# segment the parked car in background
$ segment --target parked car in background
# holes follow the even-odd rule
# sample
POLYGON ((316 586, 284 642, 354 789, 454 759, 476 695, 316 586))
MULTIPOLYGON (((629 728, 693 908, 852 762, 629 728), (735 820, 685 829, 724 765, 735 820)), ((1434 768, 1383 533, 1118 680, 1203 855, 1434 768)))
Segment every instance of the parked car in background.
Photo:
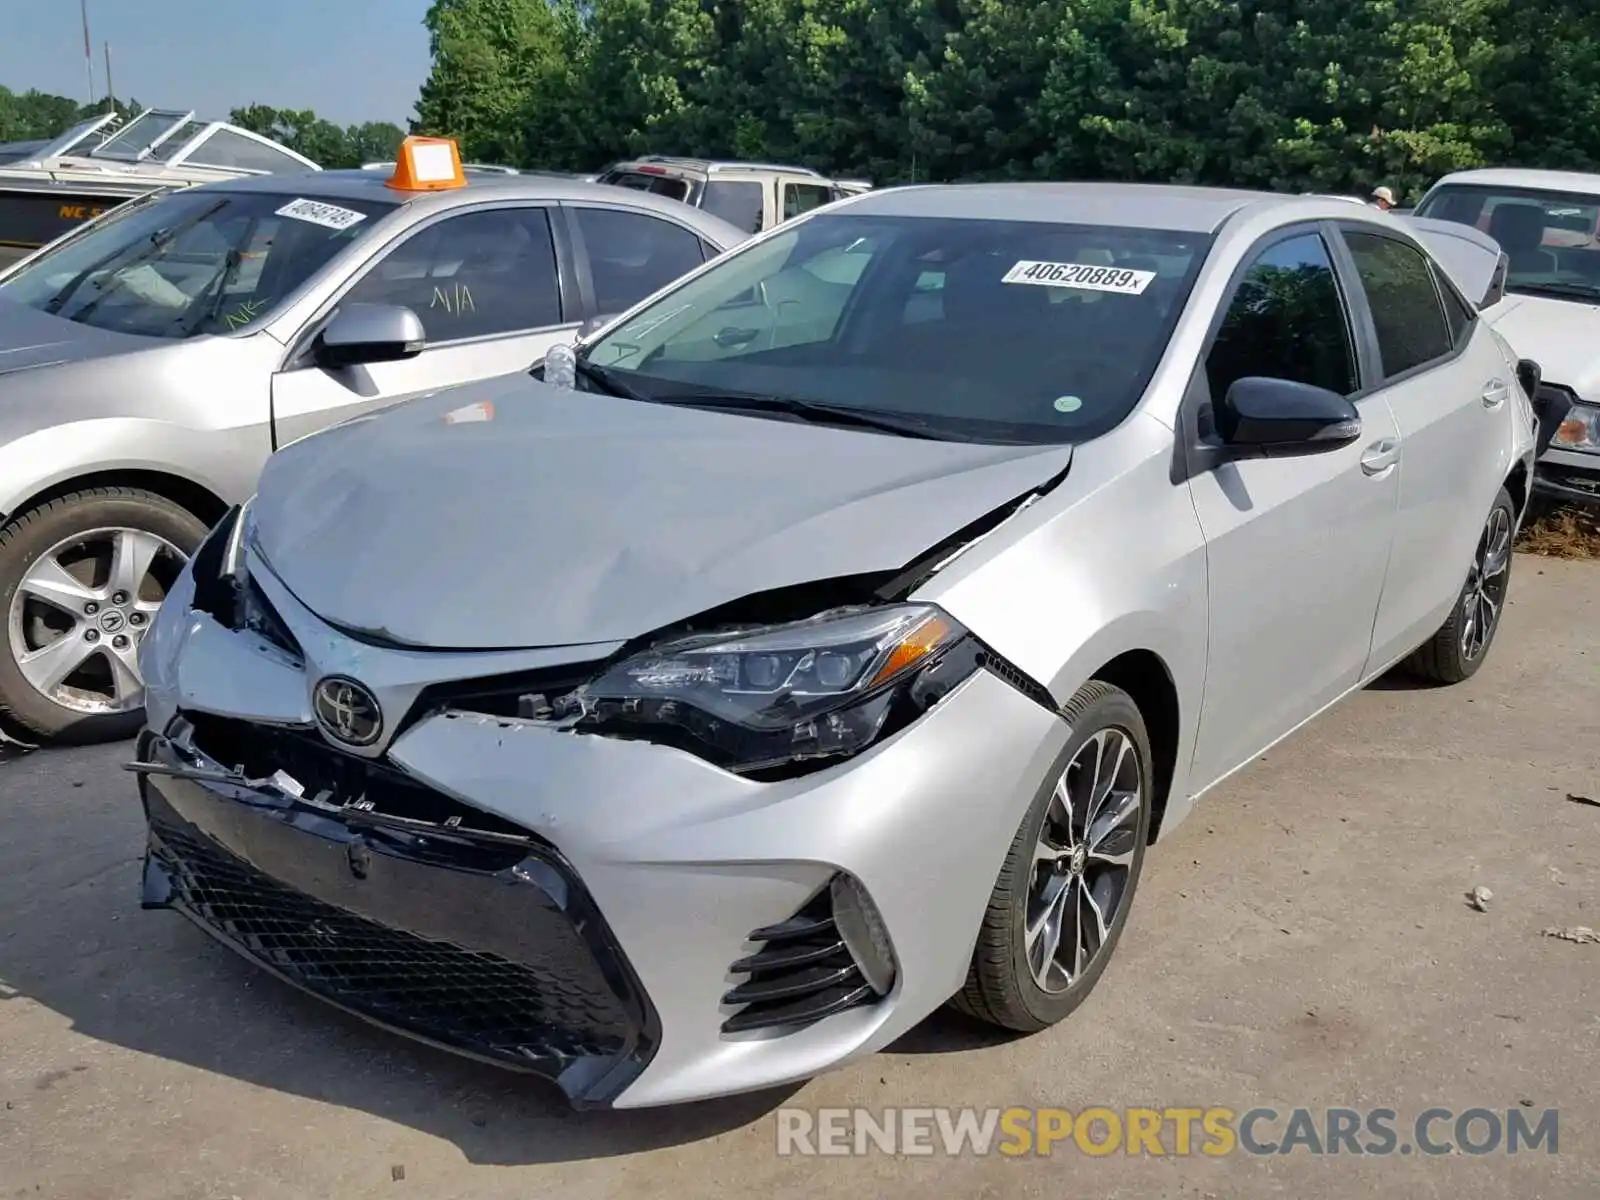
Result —
POLYGON ((1335 200, 1179 188, 1080 184, 909 187, 870 192, 770 230, 546 360, 566 360, 576 391, 519 377, 456 387, 301 441, 271 459, 254 500, 223 519, 177 582, 143 650, 151 697, 136 769, 149 828, 144 907, 173 907, 298 986, 397 1030, 550 1079, 579 1104, 656 1105, 787 1084, 893 1042, 945 1002, 1007 1029, 1035 1032, 1067 1017, 1099 982, 1127 921, 1149 842, 1174 830, 1205 791, 1392 664, 1449 684, 1481 668, 1504 613, 1534 451, 1532 417, 1507 346, 1401 221, 1335 200))
POLYGON ((1541 419, 1550 444, 1540 457, 1535 487, 1543 495, 1558 501, 1600 505, 1600 232, 1600 175, 1505 168, 1459 172, 1440 179, 1417 204, 1416 215, 1471 227, 1496 239, 1508 256, 1503 298, 1484 314, 1520 353, 1538 362, 1543 371, 1541 419))
POLYGON ((228 507, 252 493, 261 465, 276 447, 409 393, 525 369, 591 317, 621 311, 746 237, 710 214, 640 193, 532 175, 455 174, 447 157, 444 178, 393 179, 362 170, 267 176, 212 185, 129 203, 0 276, 0 710, 37 735, 94 738, 132 734, 143 697, 136 653, 151 616, 204 532, 228 507))
POLYGON ((760 232, 843 197, 870 189, 871 185, 862 180, 834 181, 809 168, 768 164, 654 156, 647 157, 613 164, 598 176, 600 182, 665 196, 711 212, 749 233, 760 232))

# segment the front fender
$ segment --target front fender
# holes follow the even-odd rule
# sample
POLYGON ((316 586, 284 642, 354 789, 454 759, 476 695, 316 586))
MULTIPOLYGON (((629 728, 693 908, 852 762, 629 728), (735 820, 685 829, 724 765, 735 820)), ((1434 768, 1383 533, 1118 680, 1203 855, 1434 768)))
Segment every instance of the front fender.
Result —
POLYGON ((247 498, 270 451, 270 432, 262 426, 199 430, 170 422, 140 417, 105 417, 48 425, 0 443, 0 517, 16 513, 30 498, 98 473, 135 470, 165 474, 199 485, 231 505, 247 498))
POLYGON ((974 545, 920 589, 914 598, 938 603, 999 653, 1049 690, 1057 704, 1063 704, 1105 664, 1132 650, 1152 653, 1161 660, 1177 692, 1179 716, 1177 753, 1162 834, 1176 826, 1188 810, 1189 772, 1206 669, 1208 615, 1205 541, 1187 487, 1171 483, 1172 434, 1153 418, 1137 416, 1104 438, 1076 450, 1069 475, 1057 490, 1013 517, 995 535, 974 545))

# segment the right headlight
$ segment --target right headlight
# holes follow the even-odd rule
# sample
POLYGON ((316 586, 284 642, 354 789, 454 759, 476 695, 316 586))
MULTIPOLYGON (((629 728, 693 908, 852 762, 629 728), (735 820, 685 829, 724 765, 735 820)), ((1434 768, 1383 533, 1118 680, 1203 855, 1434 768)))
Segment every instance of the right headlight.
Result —
POLYGON ((1582 403, 1575 403, 1559 426, 1551 442, 1552 448, 1594 453, 1600 452, 1600 408, 1582 403))
POLYGON ((758 771, 801 760, 851 755, 930 706, 974 671, 983 659, 974 641, 958 622, 931 604, 903 604, 886 607, 840 609, 801 622, 708 634, 668 643, 617 663, 568 698, 582 711, 578 723, 606 732, 684 745, 735 771, 758 771))

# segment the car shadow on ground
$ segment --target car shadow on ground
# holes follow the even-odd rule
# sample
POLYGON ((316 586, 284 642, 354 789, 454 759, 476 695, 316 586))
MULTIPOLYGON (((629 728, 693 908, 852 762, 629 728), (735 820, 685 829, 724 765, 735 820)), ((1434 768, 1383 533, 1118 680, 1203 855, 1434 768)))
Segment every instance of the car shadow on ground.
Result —
MULTIPOLYGON (((522 1165, 623 1155, 704 1140, 760 1120, 798 1090, 798 1085, 723 1099, 656 1109, 573 1111, 553 1085, 413 1043, 330 1008, 238 958, 173 912, 141 911, 138 902, 143 827, 136 802, 64 817, 61 805, 27 804, 6 814, 7 847, 0 856, 0 1037, 15 1038, 41 1015, 10 1010, 31 1001, 64 1019, 83 1037, 266 1089, 372 1114, 454 1143, 473 1164, 522 1165)), ((13 1080, 11 1087, 41 1095, 69 1076, 90 1087, 95 1076, 83 1062, 38 1061, 38 1078, 13 1080)), ((1 767, 5 782, 32 789, 63 751, 45 749, 1 767)), ((209 1094, 204 1076, 174 1071, 162 1092, 177 1109, 209 1094)), ((0 1085, 20 1062, 0 1063, 0 1085)))

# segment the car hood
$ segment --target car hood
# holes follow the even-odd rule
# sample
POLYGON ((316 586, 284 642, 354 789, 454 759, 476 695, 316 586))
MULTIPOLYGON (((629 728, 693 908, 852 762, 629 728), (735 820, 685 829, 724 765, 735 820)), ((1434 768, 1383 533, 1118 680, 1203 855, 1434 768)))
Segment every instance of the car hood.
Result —
POLYGON ((456 649, 523 648, 627 640, 764 590, 850 575, 896 570, 982 516, 1059 475, 1071 461, 1069 447, 1009 447, 940 442, 631 401, 554 389, 524 376, 427 395, 292 444, 270 459, 252 509, 253 543, 282 582, 310 609, 335 625, 404 645, 456 649))
POLYGON ((1600 306, 1580 301, 1511 294, 1484 313, 1493 328, 1504 337, 1518 355, 1539 362, 1544 380, 1572 388, 1579 397, 1592 401, 1600 397, 1600 312, 1600 306))
POLYGON ((6 299, 0 292, 0 377, 32 369, 82 361, 145 348, 151 344, 149 340, 99 329, 47 314, 6 299))

